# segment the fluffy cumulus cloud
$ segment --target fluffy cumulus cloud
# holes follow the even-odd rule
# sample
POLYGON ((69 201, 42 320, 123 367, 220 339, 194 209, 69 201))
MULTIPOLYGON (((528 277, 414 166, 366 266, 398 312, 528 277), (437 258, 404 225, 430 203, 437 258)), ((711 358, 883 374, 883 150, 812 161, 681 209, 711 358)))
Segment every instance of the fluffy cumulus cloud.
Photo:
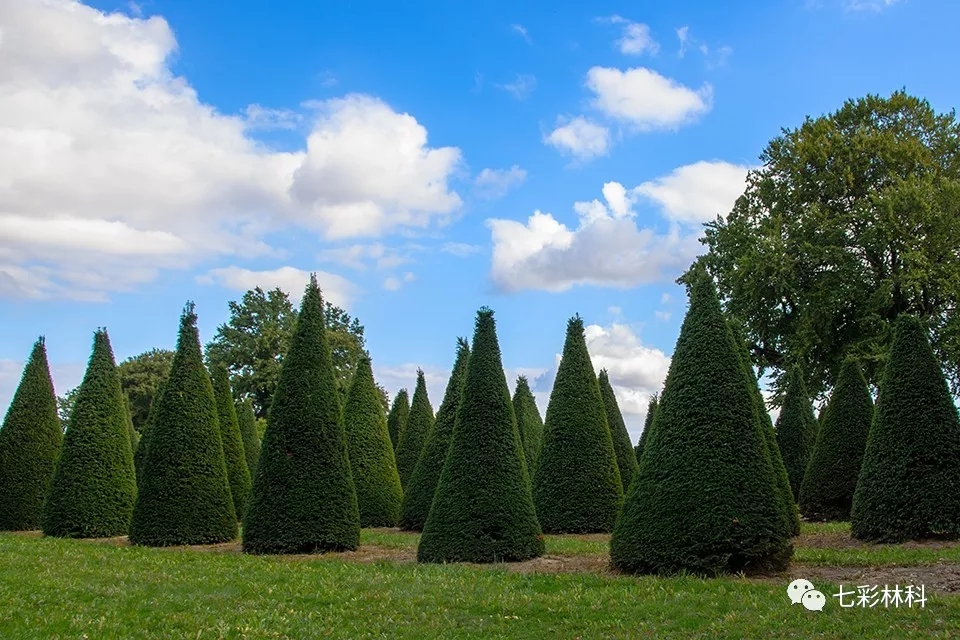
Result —
POLYGON ((675 128, 693 121, 712 107, 712 88, 708 83, 696 90, 687 87, 646 68, 640 67, 623 70, 598 66, 589 69, 585 85, 595 94, 592 105, 606 115, 642 131, 675 128))
POLYGON ((486 199, 496 199, 504 196, 511 190, 519 186, 526 180, 527 172, 516 164, 508 169, 496 169, 486 168, 481 171, 474 180, 474 193, 479 197, 486 199))
POLYGON ((561 152, 572 156, 578 160, 586 160, 605 155, 611 146, 611 135, 609 129, 582 116, 571 118, 559 118, 556 128, 544 137, 544 143, 554 147, 561 152))
POLYGON ((0 264, 0 296, 96 298, 155 278, 159 269, 188 267, 200 259, 277 255, 262 239, 269 231, 296 224, 328 238, 376 236, 397 227, 422 227, 449 219, 461 204, 447 183, 461 161, 457 148, 428 146, 426 128, 415 119, 370 96, 352 95, 313 104, 314 110, 301 114, 254 105, 237 115, 223 114, 200 100, 186 78, 173 75, 169 62, 178 45, 166 20, 105 13, 70 0, 0 3, 0 264), (270 150, 251 137, 255 130, 298 127, 310 127, 305 150, 287 153, 270 150))
POLYGON ((401 248, 387 246, 378 242, 367 244, 361 243, 321 250, 317 257, 322 262, 332 262, 355 270, 364 270, 371 266, 380 269, 390 269, 412 261, 410 253, 420 247, 415 245, 401 248))
POLYGON ((622 26, 622 35, 615 43, 620 52, 626 55, 638 55, 646 53, 656 54, 659 50, 659 45, 652 36, 649 26, 645 24, 635 22, 618 15, 614 15, 604 18, 599 18, 598 22, 622 26))
MULTIPOLYGON (((233 266, 211 270, 206 274, 195 279, 201 284, 217 284, 231 290, 244 291, 258 287, 265 290, 279 288, 288 294, 294 304, 299 304, 310 277, 310 272, 287 266, 272 270, 256 271, 233 266)), ((326 301, 341 307, 348 306, 355 292, 355 286, 341 276, 323 271, 316 272, 317 280, 326 301)))
POLYGON ((745 190, 747 174, 751 167, 719 161, 701 161, 692 164, 679 167, 667 175, 641 184, 634 189, 634 193, 657 203, 665 216, 677 221, 689 223, 700 223, 714 220, 717 215, 727 215, 736 200, 745 190))

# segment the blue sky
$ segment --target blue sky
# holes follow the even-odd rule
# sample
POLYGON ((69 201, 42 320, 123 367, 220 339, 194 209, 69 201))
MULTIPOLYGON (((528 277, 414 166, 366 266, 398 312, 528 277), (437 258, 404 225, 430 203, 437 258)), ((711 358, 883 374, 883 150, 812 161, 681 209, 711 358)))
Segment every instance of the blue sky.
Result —
POLYGON ((34 339, 45 334, 58 394, 80 383, 95 328, 108 327, 118 361, 154 347, 172 348, 182 305, 195 300, 204 343, 228 316, 227 303, 252 286, 282 286, 298 299, 309 272, 317 271, 326 294, 363 322, 378 379, 392 392, 413 385, 417 366, 427 371, 432 403, 439 404, 459 335, 471 336, 477 308, 494 308, 510 385, 519 371, 534 377, 538 404, 544 413, 568 317, 582 315, 595 368, 607 367, 633 437, 638 437, 647 400, 661 386, 684 312, 686 299, 674 280, 697 254, 701 223, 727 212, 766 143, 783 128, 838 108, 845 99, 904 88, 945 112, 957 106, 955 27, 960 5, 944 0, 857 0, 640 3, 243 2, 168 0, 136 3, 27 0, 0 5, 0 316, 0 409, 5 411, 34 339))

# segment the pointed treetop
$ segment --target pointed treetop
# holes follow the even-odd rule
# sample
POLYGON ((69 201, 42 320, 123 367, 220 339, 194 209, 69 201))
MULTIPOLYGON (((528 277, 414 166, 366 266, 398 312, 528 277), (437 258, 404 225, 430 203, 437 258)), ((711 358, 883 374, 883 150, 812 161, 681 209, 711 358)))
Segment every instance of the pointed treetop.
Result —
POLYGON ((572 332, 578 332, 582 333, 584 328, 583 320, 578 313, 571 317, 568 321, 568 325, 567 330, 568 334, 572 332))
POLYGON ((520 374, 517 378, 517 382, 516 389, 525 389, 529 390, 529 383, 526 375, 520 374))

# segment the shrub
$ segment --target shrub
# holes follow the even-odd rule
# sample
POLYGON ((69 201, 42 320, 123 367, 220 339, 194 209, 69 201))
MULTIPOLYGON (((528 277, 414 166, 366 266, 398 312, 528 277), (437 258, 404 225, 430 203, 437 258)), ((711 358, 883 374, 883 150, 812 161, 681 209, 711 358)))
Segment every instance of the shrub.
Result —
POLYGON ((251 488, 251 478, 245 454, 227 368, 222 364, 218 364, 213 369, 211 378, 216 401, 221 437, 234 506, 239 519, 243 519, 251 488))
POLYGON ((658 403, 658 395, 654 394, 650 399, 644 421, 643 430, 635 448, 635 454, 639 466, 641 455, 645 447, 645 444, 653 422, 658 403))
POLYGON ((416 386, 411 403, 409 417, 404 428, 401 433, 396 450, 396 464, 402 487, 406 488, 409 478, 421 455, 426 437, 434 427, 435 417, 428 397, 424 374, 423 370, 418 370, 416 386))
POLYGON ((629 434, 625 424, 613 389, 605 369, 599 373, 598 380, 604 404, 605 412, 613 441, 614 449, 624 491, 627 490, 638 468, 636 453, 631 443, 629 434))
POLYGON ((816 421, 811 402, 798 367, 793 367, 790 371, 782 408, 776 424, 776 439, 788 476, 794 498, 799 497, 800 487, 815 443, 816 431, 816 421))
POLYGON ((543 422, 527 379, 524 375, 519 374, 512 402, 524 451, 528 474, 532 481, 542 447, 543 437, 543 422))
POLYGON ((259 434, 257 430, 256 420, 251 399, 247 398, 236 406, 238 421, 246 463, 251 481, 251 486, 255 477, 261 446, 259 434))
POLYGON ((400 436, 405 427, 408 420, 410 411, 409 396, 406 389, 400 389, 397 394, 392 404, 387 418, 388 426, 388 430, 393 447, 396 451, 400 436))

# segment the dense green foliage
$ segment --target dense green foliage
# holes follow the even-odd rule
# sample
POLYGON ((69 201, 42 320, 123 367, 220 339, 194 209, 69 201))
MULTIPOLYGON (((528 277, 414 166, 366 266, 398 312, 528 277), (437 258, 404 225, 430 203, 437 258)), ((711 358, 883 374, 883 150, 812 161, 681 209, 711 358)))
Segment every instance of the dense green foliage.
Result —
POLYGON ((388 432, 394 449, 396 449, 401 435, 406 426, 409 417, 410 409, 409 396, 406 389, 400 389, 394 399, 387 418, 388 424, 388 432))
POLYGON ((782 408, 776 423, 776 439, 789 480, 795 501, 800 494, 800 487, 814 447, 817 430, 816 419, 799 367, 794 367, 790 372, 782 408))
POLYGON ((140 439, 138 446, 134 452, 134 461, 138 488, 142 487, 142 472, 147 449, 149 445, 151 425, 155 423, 159 404, 159 400, 166 386, 168 377, 159 383, 151 407, 148 417, 142 428, 140 439))
POLYGON ((140 433, 134 428, 129 402, 125 400, 124 405, 124 419, 127 430, 128 436, 131 446, 131 451, 135 454, 139 446, 140 438, 140 433))
POLYGON ((606 369, 599 372, 598 381, 603 399, 607 420, 610 430, 624 492, 628 489, 638 468, 638 463, 636 453, 632 444, 606 369))
POLYGON ((623 490, 617 459, 600 389, 586 345, 582 318, 578 316, 569 320, 563 352, 546 412, 543 445, 533 482, 533 496, 541 526, 546 533, 587 533, 611 531, 623 500, 623 490))
POLYGON ((637 443, 635 450, 636 459, 639 465, 642 453, 645 447, 646 441, 652 425, 658 403, 658 394, 653 394, 649 402, 644 421, 643 429, 637 443))
POLYGON ((218 421, 233 502, 238 518, 243 519, 251 488, 251 478, 244 449, 239 423, 229 379, 229 374, 224 364, 220 363, 213 367, 211 379, 217 405, 218 421))
POLYGON ((79 385, 68 391, 62 396, 57 396, 57 411, 62 427, 62 431, 65 432, 69 425, 69 417, 76 399, 76 396, 79 390, 79 385))
MULTIPOLYGON (((941 368, 928 341, 927 332, 916 317, 905 315, 895 323, 890 355, 885 368, 851 509, 851 533, 857 539, 879 542, 896 542, 939 535, 957 536, 960 529, 960 421, 941 368)), ((833 406, 828 410, 827 421, 832 420, 833 406)))
POLYGON ((147 420, 159 386, 169 375, 174 355, 173 351, 162 349, 152 349, 152 350, 127 359, 119 364, 118 369, 121 387, 129 403, 129 407, 134 428, 139 432, 143 430, 147 420))
POLYGON ((127 535, 137 493, 128 413, 109 337, 104 329, 95 333, 92 353, 71 414, 70 422, 42 514, 42 530, 46 535, 62 537, 107 537, 127 535))
POLYGON ((406 425, 400 434, 396 450, 396 463, 402 486, 406 488, 410 476, 420 457, 427 435, 434 429, 435 417, 428 396, 424 372, 418 369, 416 386, 411 402, 410 412, 406 425))
POLYGON ((257 430, 256 420, 253 409, 252 401, 248 398, 236 405, 238 424, 243 445, 245 459, 252 487, 252 482, 255 475, 261 447, 260 435, 257 430))
POLYGON ((462 394, 450 445, 431 508, 419 542, 417 557, 420 562, 490 562, 526 560, 544 554, 544 543, 531 495, 530 484, 509 390, 505 377, 492 310, 484 308, 479 311, 462 394))
POLYGON ((410 476, 404 491, 399 526, 407 530, 422 530, 428 516, 447 455, 465 380, 470 351, 466 339, 458 338, 455 362, 433 428, 428 434, 420 457, 410 476))
POLYGON ((649 438, 643 452, 637 476, 630 488, 610 541, 611 559, 614 568, 630 573, 671 573, 683 571, 712 575, 752 568, 779 570, 787 566, 793 550, 783 516, 783 504, 745 372, 711 281, 701 277, 691 284, 689 309, 683 323, 649 438))
POLYGON ((524 375, 519 374, 512 402, 524 451, 529 477, 533 478, 542 447, 543 439, 543 422, 527 379, 524 375))
POLYGON ((311 275, 288 351, 285 357, 269 414, 250 502, 243 529, 243 550, 255 553, 300 553, 333 550, 354 550, 359 545, 360 517, 356 491, 351 469, 336 377, 324 318, 322 297, 315 276, 311 275))
POLYGON ((849 520, 853 497, 860 471, 873 413, 873 404, 867 383, 855 358, 848 358, 843 365, 829 401, 829 412, 820 411, 823 418, 814 450, 801 487, 799 503, 801 512, 808 520, 849 520))
POLYGON ((361 527, 392 527, 397 524, 403 493, 396 464, 394 451, 387 430, 386 417, 381 404, 369 356, 363 355, 360 359, 349 390, 344 411, 345 431, 352 476, 355 484, 361 527))
POLYGON ((0 430, 0 531, 34 530, 40 527, 42 508, 52 480, 63 437, 57 410, 57 402, 49 369, 44 341, 42 336, 34 345, 0 430))
POLYGON ((237 534, 237 517, 231 494, 220 432, 216 402, 210 377, 203 362, 193 303, 188 303, 181 318, 176 352, 169 376, 162 386, 146 430, 146 450, 141 460, 138 495, 130 527, 130 541, 137 545, 158 546, 215 543, 234 539, 237 534))

